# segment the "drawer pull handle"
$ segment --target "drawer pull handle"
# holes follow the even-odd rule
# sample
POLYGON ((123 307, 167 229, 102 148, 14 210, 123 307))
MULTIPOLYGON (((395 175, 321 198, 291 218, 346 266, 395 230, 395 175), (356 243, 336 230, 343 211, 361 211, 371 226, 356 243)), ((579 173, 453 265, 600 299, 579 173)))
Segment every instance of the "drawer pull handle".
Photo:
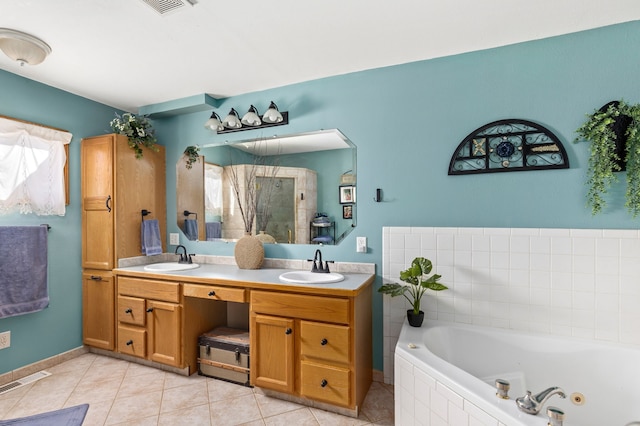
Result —
POLYGON ((214 292, 213 290, 209 292, 208 295, 209 296, 215 296, 216 292, 215 294, 215 290, 214 292))
POLYGON ((149 308, 148 309, 147 307, 146 312, 149 313, 153 312, 153 309, 155 308, 151 307, 149 308))
POLYGON ((321 340, 321 344, 322 346, 327 345, 328 341, 326 338, 324 338, 321 340))
POLYGON ((102 281, 102 277, 100 276, 91 275, 90 278, 91 280, 98 281, 102 281))
POLYGON ((321 387, 324 387, 322 388, 326 387, 328 383, 326 379, 323 379, 321 382, 321 387))
POLYGON ((127 314, 131 314, 132 313, 132 309, 131 308, 127 308, 124 312, 127 314))
POLYGON ((128 340, 126 343, 127 346, 129 346, 133 344, 133 340, 128 340))
POLYGON ((285 331, 286 336, 287 335, 290 335, 292 333, 292 329, 291 328, 287 328, 285 331))

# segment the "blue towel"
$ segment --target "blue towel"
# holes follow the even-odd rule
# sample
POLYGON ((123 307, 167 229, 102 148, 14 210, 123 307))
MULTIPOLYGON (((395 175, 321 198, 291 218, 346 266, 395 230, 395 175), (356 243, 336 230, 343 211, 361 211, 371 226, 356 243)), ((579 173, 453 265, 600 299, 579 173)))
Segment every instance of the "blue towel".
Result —
POLYGON ((54 411, 20 418, 5 420, 0 420, 0 426, 10 425, 21 426, 51 426, 53 425, 78 426, 82 425, 89 407, 88 403, 80 405, 54 411))
POLYGON ((160 234, 159 223, 157 219, 151 219, 147 220, 143 220, 141 228, 141 238, 142 254, 149 256, 154 255, 162 254, 162 242, 160 234))
POLYGON ((221 223, 219 222, 207 222, 206 225, 206 238, 209 242, 210 241, 222 238, 221 237, 221 223))
POLYGON ((185 235, 189 240, 193 241, 198 240, 198 225, 197 220, 191 219, 185 219, 184 223, 184 227, 183 231, 185 235))
POLYGON ((39 311, 45 309, 49 304, 47 266, 47 226, 2 226, 0 230, 0 319, 39 311))

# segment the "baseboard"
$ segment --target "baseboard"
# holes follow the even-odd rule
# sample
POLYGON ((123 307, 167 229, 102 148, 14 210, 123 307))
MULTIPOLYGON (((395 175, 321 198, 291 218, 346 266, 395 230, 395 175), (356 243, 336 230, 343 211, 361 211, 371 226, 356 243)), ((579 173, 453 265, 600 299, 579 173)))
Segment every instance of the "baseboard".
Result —
POLYGON ((0 386, 22 378, 37 372, 57 365, 88 352, 88 348, 84 346, 79 347, 30 364, 0 375, 0 386))

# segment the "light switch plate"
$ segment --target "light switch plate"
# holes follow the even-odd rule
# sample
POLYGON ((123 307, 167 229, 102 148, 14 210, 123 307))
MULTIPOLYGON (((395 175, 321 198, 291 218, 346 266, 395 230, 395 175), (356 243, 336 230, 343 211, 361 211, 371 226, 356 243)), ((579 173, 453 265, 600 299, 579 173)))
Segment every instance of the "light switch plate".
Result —
POLYGON ((360 253, 366 253, 367 251, 367 238, 365 237, 357 237, 357 249, 356 251, 360 253))
POLYGON ((170 244, 173 245, 178 245, 180 244, 179 239, 179 233, 171 233, 169 234, 170 240, 170 244))

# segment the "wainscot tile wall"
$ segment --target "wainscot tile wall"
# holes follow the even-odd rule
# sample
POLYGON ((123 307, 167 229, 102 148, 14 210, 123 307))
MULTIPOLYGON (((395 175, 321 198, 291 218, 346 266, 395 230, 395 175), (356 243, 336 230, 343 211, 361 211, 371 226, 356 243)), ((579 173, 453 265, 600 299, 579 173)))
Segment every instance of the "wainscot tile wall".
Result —
MULTIPOLYGON (((422 302, 426 322, 432 319, 545 333, 640 346, 640 231, 607 229, 467 228, 408 227, 383 227, 383 280, 399 282, 399 272, 407 268, 415 257, 422 256, 434 262, 434 271, 443 276, 441 282, 450 288, 444 292, 429 292, 422 302)), ((394 350, 409 305, 403 297, 392 298, 385 295, 383 299, 384 349, 384 381, 393 384, 394 350)))

